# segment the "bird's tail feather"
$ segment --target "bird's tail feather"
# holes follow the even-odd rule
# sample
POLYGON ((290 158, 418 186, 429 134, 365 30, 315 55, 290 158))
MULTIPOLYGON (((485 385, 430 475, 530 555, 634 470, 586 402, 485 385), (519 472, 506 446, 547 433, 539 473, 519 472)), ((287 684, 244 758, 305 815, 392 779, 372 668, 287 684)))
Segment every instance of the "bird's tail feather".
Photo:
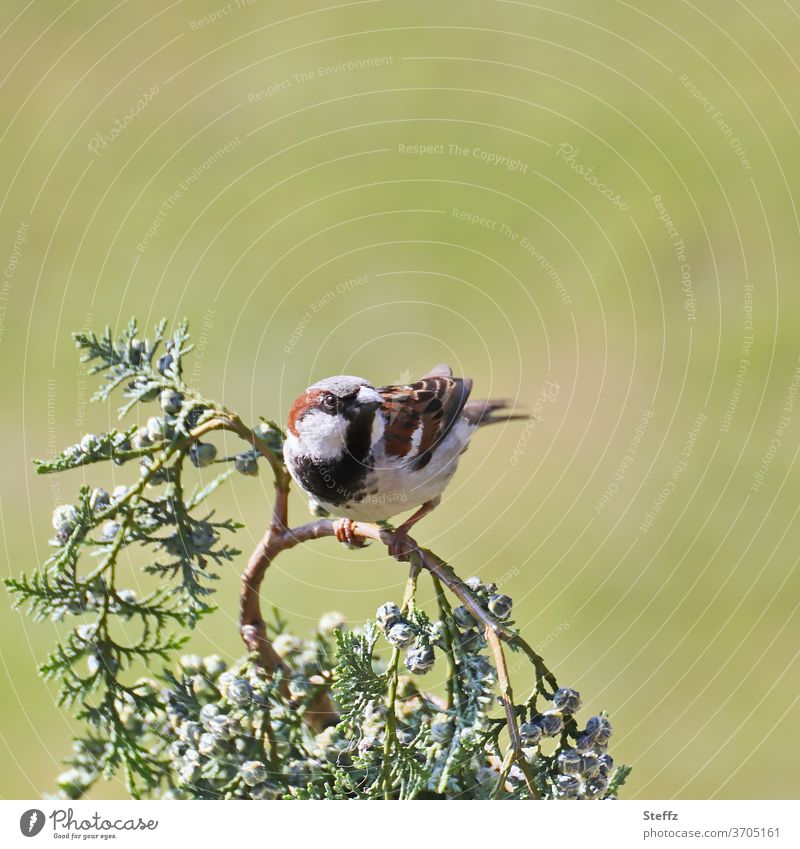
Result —
POLYGON ((461 414, 473 425, 480 426, 517 419, 527 419, 529 415, 511 410, 513 402, 507 399, 492 399, 488 400, 471 400, 466 403, 461 414))

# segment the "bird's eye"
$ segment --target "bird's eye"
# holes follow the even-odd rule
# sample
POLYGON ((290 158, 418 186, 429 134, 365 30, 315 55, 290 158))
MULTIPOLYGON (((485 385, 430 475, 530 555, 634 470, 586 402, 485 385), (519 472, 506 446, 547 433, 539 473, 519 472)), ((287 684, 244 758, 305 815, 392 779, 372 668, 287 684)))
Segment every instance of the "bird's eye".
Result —
POLYGON ((332 411, 336 409, 337 404, 337 400, 335 396, 331 394, 326 394, 322 399, 321 403, 322 407, 326 410, 332 411))

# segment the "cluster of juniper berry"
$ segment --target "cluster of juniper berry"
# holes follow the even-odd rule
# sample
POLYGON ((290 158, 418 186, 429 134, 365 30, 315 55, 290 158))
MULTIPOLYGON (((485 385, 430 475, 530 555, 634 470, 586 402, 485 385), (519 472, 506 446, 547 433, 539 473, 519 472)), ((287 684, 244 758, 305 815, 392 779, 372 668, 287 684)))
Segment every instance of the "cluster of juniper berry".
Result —
MULTIPOLYGON (((148 744, 153 760, 163 763, 163 771, 150 793, 165 798, 224 798, 245 799, 374 797, 388 795, 397 798, 528 798, 519 768, 513 766, 502 776, 502 725, 493 718, 495 673, 467 625, 463 632, 473 657, 471 686, 481 695, 478 712, 448 706, 443 698, 423 691, 415 677, 430 672, 433 662, 399 678, 391 726, 387 721, 388 667, 374 652, 377 630, 370 622, 363 631, 348 631, 340 613, 323 616, 311 640, 302 640, 288 633, 280 620, 273 629, 274 645, 286 665, 285 687, 245 657, 230 667, 218 656, 182 656, 176 674, 166 674, 162 682, 141 678, 135 688, 154 697, 153 709, 141 713, 131 700, 120 709, 126 728, 148 744), (314 721, 315 695, 332 680, 335 705, 344 711, 340 721, 320 729, 314 721), (351 701, 354 688, 369 698, 351 701), (387 735, 393 735, 393 747, 387 747, 387 735)), ((557 689, 550 709, 534 714, 520 726, 526 760, 532 766, 542 799, 611 799, 627 773, 626 767, 616 770, 607 749, 612 727, 604 714, 592 716, 579 731, 573 718, 581 705, 580 695, 571 688, 557 689)), ((57 779, 61 795, 77 799, 98 779, 98 752, 82 742, 77 743, 70 769, 57 779)), ((391 632, 402 624, 416 635, 403 648, 426 632, 437 646, 445 642, 435 636, 447 625, 439 619, 420 629, 408 620, 401 620, 398 606, 387 602, 376 614, 391 645, 397 646, 391 632)))

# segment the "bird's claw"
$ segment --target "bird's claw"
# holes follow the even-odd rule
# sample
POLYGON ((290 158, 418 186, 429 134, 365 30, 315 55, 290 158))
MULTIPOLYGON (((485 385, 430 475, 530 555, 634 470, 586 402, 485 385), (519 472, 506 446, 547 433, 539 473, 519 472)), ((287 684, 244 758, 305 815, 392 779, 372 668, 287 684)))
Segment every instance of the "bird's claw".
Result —
POLYGON ((341 518, 334 521, 333 526, 336 539, 341 543, 354 548, 362 548, 366 546, 367 542, 363 537, 359 536, 355 533, 355 523, 352 519, 346 518, 341 518))
POLYGON ((411 552, 415 550, 415 546, 408 534, 398 530, 393 535, 388 545, 388 549, 391 556, 399 561, 409 561, 411 552))

